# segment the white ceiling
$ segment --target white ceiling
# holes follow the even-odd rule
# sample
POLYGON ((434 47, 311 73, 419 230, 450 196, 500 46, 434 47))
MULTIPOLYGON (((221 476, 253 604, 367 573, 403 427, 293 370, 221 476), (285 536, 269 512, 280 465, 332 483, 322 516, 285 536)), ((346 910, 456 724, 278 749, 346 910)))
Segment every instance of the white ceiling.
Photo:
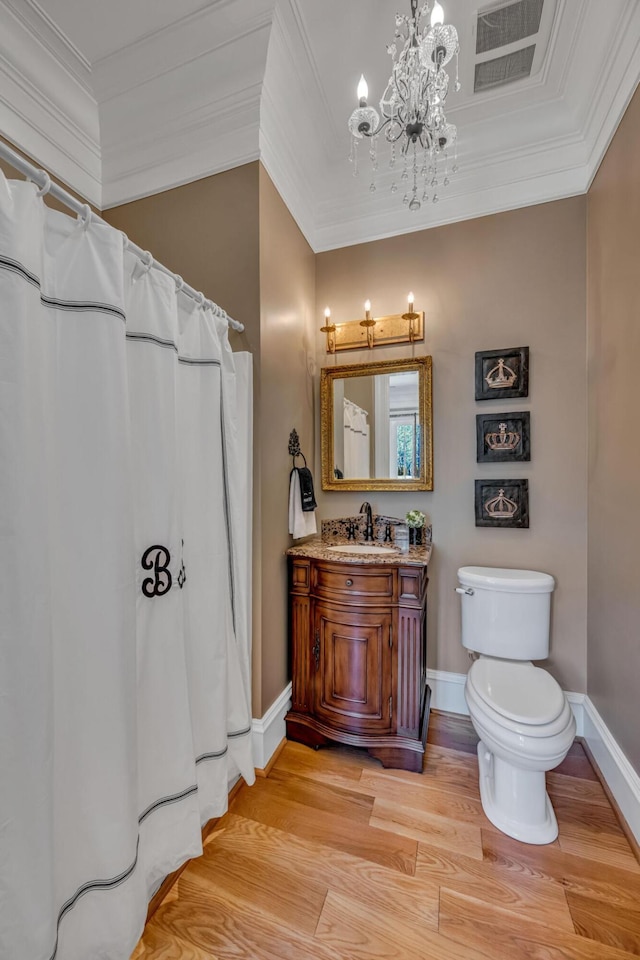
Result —
POLYGON ((585 192, 640 76, 640 0, 545 0, 541 33, 549 42, 539 42, 531 78, 474 96, 475 22, 478 9, 496 4, 479 0, 444 0, 446 19, 455 24, 461 37, 461 94, 450 94, 447 113, 459 130, 459 172, 436 206, 430 203, 413 215, 390 190, 391 174, 381 163, 375 195, 370 192, 367 162, 358 181, 351 174, 347 120, 355 104, 355 85, 362 70, 368 77, 372 103, 381 94, 390 70, 385 46, 393 37, 395 12, 410 0, 106 0, 0 0, 0 131, 98 205, 108 207, 220 171, 260 157, 314 249, 326 249, 585 192))
POLYGON ((68 0, 42 0, 40 6, 82 53, 92 65, 108 56, 152 33, 156 33, 191 15, 198 10, 213 5, 199 0, 142 0, 82 0, 81 4, 68 0))

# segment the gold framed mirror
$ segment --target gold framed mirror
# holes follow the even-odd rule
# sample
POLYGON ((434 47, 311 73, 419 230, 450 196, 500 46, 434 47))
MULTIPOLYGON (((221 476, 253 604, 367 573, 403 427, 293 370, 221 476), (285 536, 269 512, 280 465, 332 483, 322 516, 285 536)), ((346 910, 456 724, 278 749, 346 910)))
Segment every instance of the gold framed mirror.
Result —
POLYGON ((337 366, 321 370, 322 489, 327 490, 379 491, 433 490, 432 357, 427 357, 337 366))

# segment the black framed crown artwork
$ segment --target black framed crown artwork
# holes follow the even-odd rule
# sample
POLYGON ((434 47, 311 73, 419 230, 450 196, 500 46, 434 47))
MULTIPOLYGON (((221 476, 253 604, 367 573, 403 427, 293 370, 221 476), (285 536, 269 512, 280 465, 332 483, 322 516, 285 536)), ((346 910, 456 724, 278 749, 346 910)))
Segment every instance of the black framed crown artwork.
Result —
POLYGON ((524 479, 475 480, 475 511, 477 527, 507 527, 525 529, 529 529, 529 501, 528 480, 524 479))
POLYGON ((477 414, 476 421, 477 463, 504 462, 523 462, 531 460, 530 443, 530 412, 521 412, 490 414, 477 414))
POLYGON ((529 348, 525 346, 506 349, 475 352, 475 401, 496 400, 527 397, 529 390, 529 348))

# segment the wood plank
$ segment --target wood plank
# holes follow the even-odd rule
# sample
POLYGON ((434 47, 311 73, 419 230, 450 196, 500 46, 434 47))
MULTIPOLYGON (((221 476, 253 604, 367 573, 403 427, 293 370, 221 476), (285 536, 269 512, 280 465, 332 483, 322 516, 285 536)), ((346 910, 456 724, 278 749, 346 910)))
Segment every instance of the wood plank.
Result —
POLYGON ((453 792, 440 791, 436 783, 425 778, 414 782, 402 781, 386 776, 386 771, 364 771, 360 780, 360 785, 371 797, 397 804, 403 807, 420 811, 429 810, 432 814, 483 828, 494 829, 484 814, 479 796, 474 797, 457 794, 453 792))
POLYGON ((563 887, 560 882, 550 879, 543 880, 513 873, 506 873, 490 861, 482 862, 461 854, 451 854, 420 844, 416 867, 416 878, 425 879, 464 895, 472 896, 520 916, 543 923, 554 929, 573 932, 574 927, 563 887))
POLYGON ((373 827, 407 837, 455 852, 465 853, 482 861, 482 844, 480 827, 439 816, 428 809, 419 810, 414 808, 403 807, 392 801, 376 799, 369 823, 373 827))
POLYGON ((482 955, 491 960, 568 960, 630 960, 630 954, 617 948, 590 940, 573 933, 550 929, 542 923, 535 923, 522 916, 516 917, 498 907, 490 905, 483 901, 442 888, 441 893, 439 930, 441 934, 466 948, 478 950, 482 955))
POLYGON ((144 937, 140 942, 136 951, 132 956, 130 960, 219 960, 221 954, 215 954, 198 947, 186 940, 178 938, 172 933, 150 924, 145 931, 144 937))
POLYGON ((559 766, 555 768, 555 772, 585 780, 598 781, 597 775, 586 756, 583 749, 581 748, 581 754, 573 754, 569 753, 565 759, 559 766))
POLYGON ((372 768, 380 770, 380 763, 372 759, 366 751, 355 751, 349 748, 333 747, 316 750, 301 744, 289 742, 279 759, 277 768, 279 772, 288 773, 299 778, 346 790, 358 791, 358 783, 365 765, 363 755, 370 759, 372 768), (353 756, 354 753, 361 756, 353 756))
POLYGON ((328 889, 307 862, 307 875, 291 871, 287 865, 267 864, 265 857, 251 856, 215 841, 208 845, 205 856, 193 862, 189 875, 190 881, 200 881, 205 891, 216 888, 224 895, 233 895, 235 900, 257 908, 265 914, 302 934, 312 935, 317 924, 328 889))
POLYGON ((564 825, 559 823, 560 831, 558 841, 560 848, 567 853, 571 853, 581 857, 616 867, 622 867, 628 871, 640 872, 640 866, 633 853, 627 840, 621 830, 619 834, 602 831, 590 830, 588 826, 574 825, 576 824, 564 825))
POLYGON ((425 778, 436 783, 439 789, 449 792, 452 791, 477 798, 479 797, 479 775, 477 753, 467 754, 446 747, 435 745, 429 745, 425 757, 425 764, 423 774, 425 778))
POLYGON ((483 857, 506 875, 542 880, 554 880, 562 884, 566 891, 584 895, 606 903, 634 908, 640 903, 640 873, 634 869, 630 870, 564 852, 559 846, 547 845, 538 847, 521 843, 504 835, 482 830, 483 857))
MULTIPOLYGON (((321 803, 312 807, 296 800, 289 799, 287 794, 288 786, 287 782, 275 782, 270 779, 257 781, 253 788, 242 791, 235 800, 232 809, 235 814, 260 822, 300 837, 342 850, 410 875, 414 875, 417 842, 378 830, 361 821, 360 817, 353 818, 332 812, 326 794, 321 803)), ((329 791, 317 783, 314 787, 316 792, 329 791)), ((341 808, 341 814, 349 812, 344 804, 341 808)))
POLYGON ((576 932, 580 935, 620 949, 636 955, 640 955, 640 906, 637 902, 634 909, 628 905, 618 906, 596 900, 576 893, 568 892, 567 897, 576 932))
POLYGON ((374 799, 364 793, 359 793, 332 785, 307 782, 305 779, 290 773, 283 769, 277 768, 272 771, 267 784, 260 784, 261 788, 275 796, 280 795, 290 801, 301 804, 318 814, 331 813, 359 823, 368 823, 374 799))
POLYGON ((566 797, 557 796, 554 801, 554 807, 558 821, 559 831, 559 845, 564 851, 612 865, 638 871, 640 867, 632 851, 626 836, 611 806, 588 802, 578 803, 566 797))
POLYGON ((610 805, 605 792, 600 782, 592 780, 587 780, 565 775, 554 770, 547 773, 546 778, 547 790, 553 803, 554 798, 561 797, 580 802, 588 802, 608 807, 610 805))
POLYGON ((437 932, 416 924, 409 924, 389 911, 374 911, 346 896, 329 891, 315 935, 315 942, 332 947, 343 960, 483 960, 484 955, 476 952, 466 946, 462 949, 440 937, 437 932))
POLYGON ((559 795, 555 797, 554 808, 559 825, 569 832, 576 830, 582 835, 585 830, 591 833, 614 835, 626 839, 618 820, 610 805, 590 801, 585 799, 581 802, 576 802, 574 798, 559 795))
MULTIPOLYGON (((143 942, 152 939, 154 931, 175 939, 177 943, 186 942, 203 951, 207 957, 219 960, 312 960, 342 960, 329 946, 319 943, 275 921, 255 906, 239 900, 232 894, 224 892, 219 888, 204 889, 203 885, 191 880, 191 868, 179 879, 180 891, 179 901, 160 908, 144 935, 143 942)), ((152 952, 152 960, 158 960, 152 952)))
POLYGON ((261 860, 266 866, 289 871, 293 878, 300 878, 302 883, 311 874, 316 882, 322 883, 336 891, 355 896, 374 910, 389 909, 411 923, 417 918, 436 929, 437 925, 439 894, 438 886, 352 855, 237 816, 231 815, 216 835, 220 856, 234 850, 252 858, 261 860))

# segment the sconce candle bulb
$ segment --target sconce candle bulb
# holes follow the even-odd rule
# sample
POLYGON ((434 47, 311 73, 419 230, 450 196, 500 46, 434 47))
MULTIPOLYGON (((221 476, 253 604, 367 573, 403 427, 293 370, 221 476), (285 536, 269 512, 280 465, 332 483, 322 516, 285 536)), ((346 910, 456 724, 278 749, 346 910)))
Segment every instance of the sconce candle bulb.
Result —
POLYGON ((336 328, 335 324, 331 323, 331 311, 329 307, 326 307, 324 313, 325 321, 324 325, 320 328, 322 332, 326 334, 327 342, 327 353, 335 353, 335 345, 336 347, 335 334, 336 328))
POLYGON ((403 319, 409 320, 409 342, 413 343, 416 338, 415 320, 419 319, 419 314, 414 311, 414 296, 413 292, 410 292, 407 299, 408 301, 408 309, 407 313, 403 314, 403 319))
POLYGON ((366 328, 367 340, 367 345, 371 350, 374 345, 374 334, 373 329, 377 321, 371 317, 371 301, 367 300, 364 305, 365 313, 365 320, 360 321, 360 325, 366 328))
POLYGON ((357 96, 359 101, 360 107, 364 107, 367 105, 368 91, 368 85, 363 75, 362 74, 357 88, 357 96))

